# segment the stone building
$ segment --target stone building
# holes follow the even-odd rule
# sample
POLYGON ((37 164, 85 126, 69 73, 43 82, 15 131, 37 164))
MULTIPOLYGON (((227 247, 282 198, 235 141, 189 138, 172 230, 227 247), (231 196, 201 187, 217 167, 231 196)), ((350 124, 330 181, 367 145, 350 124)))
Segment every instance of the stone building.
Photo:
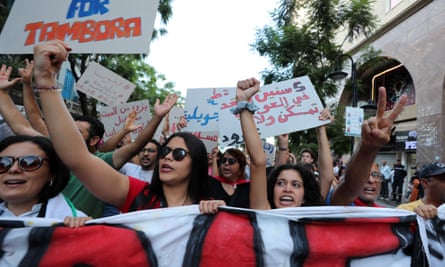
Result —
MULTIPOLYGON (((359 67, 357 71, 357 78, 363 85, 364 90, 358 94, 358 106, 370 103, 376 103, 378 86, 385 86, 387 91, 388 111, 401 93, 408 94, 409 102, 395 124, 394 138, 391 143, 380 151, 377 162, 386 159, 391 167, 397 158, 401 158, 405 166, 409 167, 409 175, 413 173, 416 167, 435 160, 445 161, 444 143, 445 139, 444 111, 445 61, 445 0, 381 0, 374 3, 374 14, 379 17, 379 29, 369 38, 360 40, 353 43, 348 43, 343 46, 344 50, 355 59, 358 59, 363 48, 369 45, 381 52, 378 59, 368 61, 359 67)), ((352 97, 350 91, 345 90, 340 97, 340 104, 350 105, 352 97)))

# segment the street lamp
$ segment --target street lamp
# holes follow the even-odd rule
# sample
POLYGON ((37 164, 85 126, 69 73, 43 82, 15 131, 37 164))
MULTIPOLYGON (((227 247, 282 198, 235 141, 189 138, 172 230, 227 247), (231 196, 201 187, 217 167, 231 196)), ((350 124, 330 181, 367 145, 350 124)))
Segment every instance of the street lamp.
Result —
POLYGON ((340 61, 342 57, 347 57, 351 62, 351 73, 352 91, 353 95, 352 96, 352 105, 353 107, 357 107, 357 90, 356 69, 356 64, 353 59, 349 54, 343 54, 339 56, 338 56, 336 60, 336 67, 334 72, 329 74, 328 77, 333 80, 335 81, 339 81, 345 79, 348 75, 347 73, 341 70, 341 66, 340 61))
MULTIPOLYGON (((352 94, 352 107, 357 107, 357 90, 356 69, 356 64, 353 59, 349 54, 342 54, 337 57, 335 71, 327 76, 334 81, 339 81, 344 79, 349 75, 345 72, 341 70, 341 66, 340 62, 343 57, 347 57, 351 62, 351 72, 352 94)), ((354 138, 355 137, 351 136, 351 143, 350 145, 351 157, 353 152, 354 146, 354 138)))

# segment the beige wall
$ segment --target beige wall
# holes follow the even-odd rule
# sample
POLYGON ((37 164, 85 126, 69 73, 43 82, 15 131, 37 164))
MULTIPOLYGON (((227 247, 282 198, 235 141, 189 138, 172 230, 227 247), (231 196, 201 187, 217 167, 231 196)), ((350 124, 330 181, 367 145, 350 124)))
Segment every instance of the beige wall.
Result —
POLYGON ((434 160, 437 155, 445 162, 445 153, 444 149, 445 141, 444 109, 445 45, 445 0, 436 0, 431 2, 372 42, 372 46, 382 51, 382 56, 389 56, 401 62, 407 68, 413 79, 416 92, 416 109, 407 109, 401 117, 404 118, 416 116, 418 137, 417 152, 417 160, 419 164, 434 160))

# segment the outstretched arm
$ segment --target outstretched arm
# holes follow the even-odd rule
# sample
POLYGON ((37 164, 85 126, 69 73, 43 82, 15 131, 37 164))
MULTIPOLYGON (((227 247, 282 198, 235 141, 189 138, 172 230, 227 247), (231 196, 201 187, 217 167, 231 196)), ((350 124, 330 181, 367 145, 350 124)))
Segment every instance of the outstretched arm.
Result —
POLYGON ((343 183, 339 184, 333 195, 331 203, 341 205, 348 205, 354 201, 359 195, 368 178, 370 170, 380 147, 388 143, 390 139, 391 130, 394 122, 398 116, 402 111, 408 97, 404 94, 388 116, 384 116, 386 104, 386 89, 383 87, 379 87, 379 98, 377 112, 376 116, 364 121, 362 125, 361 142, 358 148, 351 158, 345 173, 345 178, 343 183))
POLYGON ((16 107, 9 95, 7 90, 21 80, 21 78, 16 78, 9 81, 12 70, 12 67, 8 67, 3 64, 0 69, 0 113, 8 124, 15 134, 22 135, 32 135, 30 136, 42 135, 34 129, 32 127, 28 120, 23 116, 16 107))
POLYGON ((47 136, 49 135, 46 125, 41 115, 39 107, 35 98, 34 93, 32 87, 32 77, 34 65, 34 62, 27 59, 25 59, 26 68, 19 68, 18 71, 22 78, 23 88, 23 99, 25 111, 32 128, 41 133, 42 135, 47 136))
POLYGON ((278 136, 278 145, 276 149, 278 150, 277 157, 274 165, 275 167, 278 166, 288 163, 290 155, 288 146, 289 134, 283 134, 278 136))
POLYGON ((175 104, 177 100, 177 95, 173 94, 169 94, 161 105, 159 99, 157 99, 154 108, 154 113, 147 125, 141 132, 133 142, 127 145, 120 148, 113 153, 113 164, 116 169, 120 169, 120 167, 134 156, 141 151, 141 150, 153 137, 156 130, 163 118, 170 110, 175 104))
MULTIPOLYGON (((266 164, 266 157, 259 134, 256 127, 253 116, 253 112, 243 108, 240 112, 240 120, 242 131, 247 149, 249 154, 251 163, 250 166, 251 175, 250 188, 250 208, 255 209, 271 209, 267 197, 267 187, 266 164)), ((251 79, 242 80, 238 82, 237 86, 236 99, 238 103, 242 101, 249 101, 252 96, 259 91, 260 83, 256 78, 249 78, 251 79)))
MULTIPOLYGON (((332 182, 334 178, 333 165, 333 161, 330 148, 330 145, 327 134, 326 125, 322 125, 316 129, 317 134, 318 152, 318 163, 320 178, 320 193, 325 199, 331 187, 332 182)), ((320 120, 329 120, 334 121, 328 109, 324 108, 319 117, 320 120)))
POLYGON ((55 88, 56 84, 56 76, 62 64, 66 59, 70 50, 69 46, 62 41, 54 40, 34 47, 34 75, 36 83, 36 87, 40 90, 40 97, 44 114, 53 145, 56 151, 68 168, 72 170, 77 177, 85 186, 88 190, 102 200, 116 206, 123 206, 129 189, 129 182, 128 177, 119 173, 103 161, 89 152, 81 135, 77 127, 65 105, 61 96, 55 88))

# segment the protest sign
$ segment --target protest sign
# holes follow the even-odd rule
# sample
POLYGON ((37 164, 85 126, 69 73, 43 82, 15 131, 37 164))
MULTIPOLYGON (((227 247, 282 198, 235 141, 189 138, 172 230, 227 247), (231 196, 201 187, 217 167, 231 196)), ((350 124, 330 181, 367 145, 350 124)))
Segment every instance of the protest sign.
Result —
MULTIPOLYGON (((321 121, 318 118, 323 108, 322 104, 308 76, 305 76, 268 85, 263 85, 258 93, 252 97, 252 101, 259 109, 254 115, 254 119, 260 135, 263 138, 299 131, 316 127, 329 123, 329 120, 321 121)), ((232 146, 244 143, 242 133, 238 116, 232 114, 231 109, 236 106, 235 91, 233 90, 219 99, 220 106, 219 117, 220 125, 224 125, 220 129, 220 142, 222 146, 232 146)))
POLYGON ((220 110, 221 98, 235 92, 235 88, 203 88, 199 89, 188 89, 185 101, 184 115, 187 122, 187 127, 183 130, 194 132, 214 131, 218 131, 220 126, 219 112, 220 110))
POLYGON ((97 63, 91 62, 86 70, 76 84, 76 90, 80 91, 108 105, 116 105, 125 103, 135 88, 136 86, 127 80, 118 75, 97 63))
POLYGON ((148 122, 151 117, 148 100, 142 100, 140 101, 131 102, 120 105, 103 107, 100 113, 100 119, 104 125, 105 129, 104 140, 106 140, 120 131, 124 126, 129 113, 133 110, 137 111, 137 115, 134 125, 142 124, 142 127, 135 131, 131 133, 131 139, 135 139, 142 129, 146 126, 148 122))
POLYGON ((75 53, 127 54, 136 53, 147 53, 152 35, 154 23, 159 3, 159 0, 131 0, 131 4, 125 0, 104 1, 100 0, 41 0, 37 1, 21 0, 15 0, 0 37, 0 54, 31 54, 34 44, 56 39, 62 40, 68 43, 75 53))
POLYGON ((356 107, 346 107, 345 116, 345 136, 351 136, 360 137, 361 135, 361 126, 363 122, 364 118, 364 112, 362 108, 356 107))

